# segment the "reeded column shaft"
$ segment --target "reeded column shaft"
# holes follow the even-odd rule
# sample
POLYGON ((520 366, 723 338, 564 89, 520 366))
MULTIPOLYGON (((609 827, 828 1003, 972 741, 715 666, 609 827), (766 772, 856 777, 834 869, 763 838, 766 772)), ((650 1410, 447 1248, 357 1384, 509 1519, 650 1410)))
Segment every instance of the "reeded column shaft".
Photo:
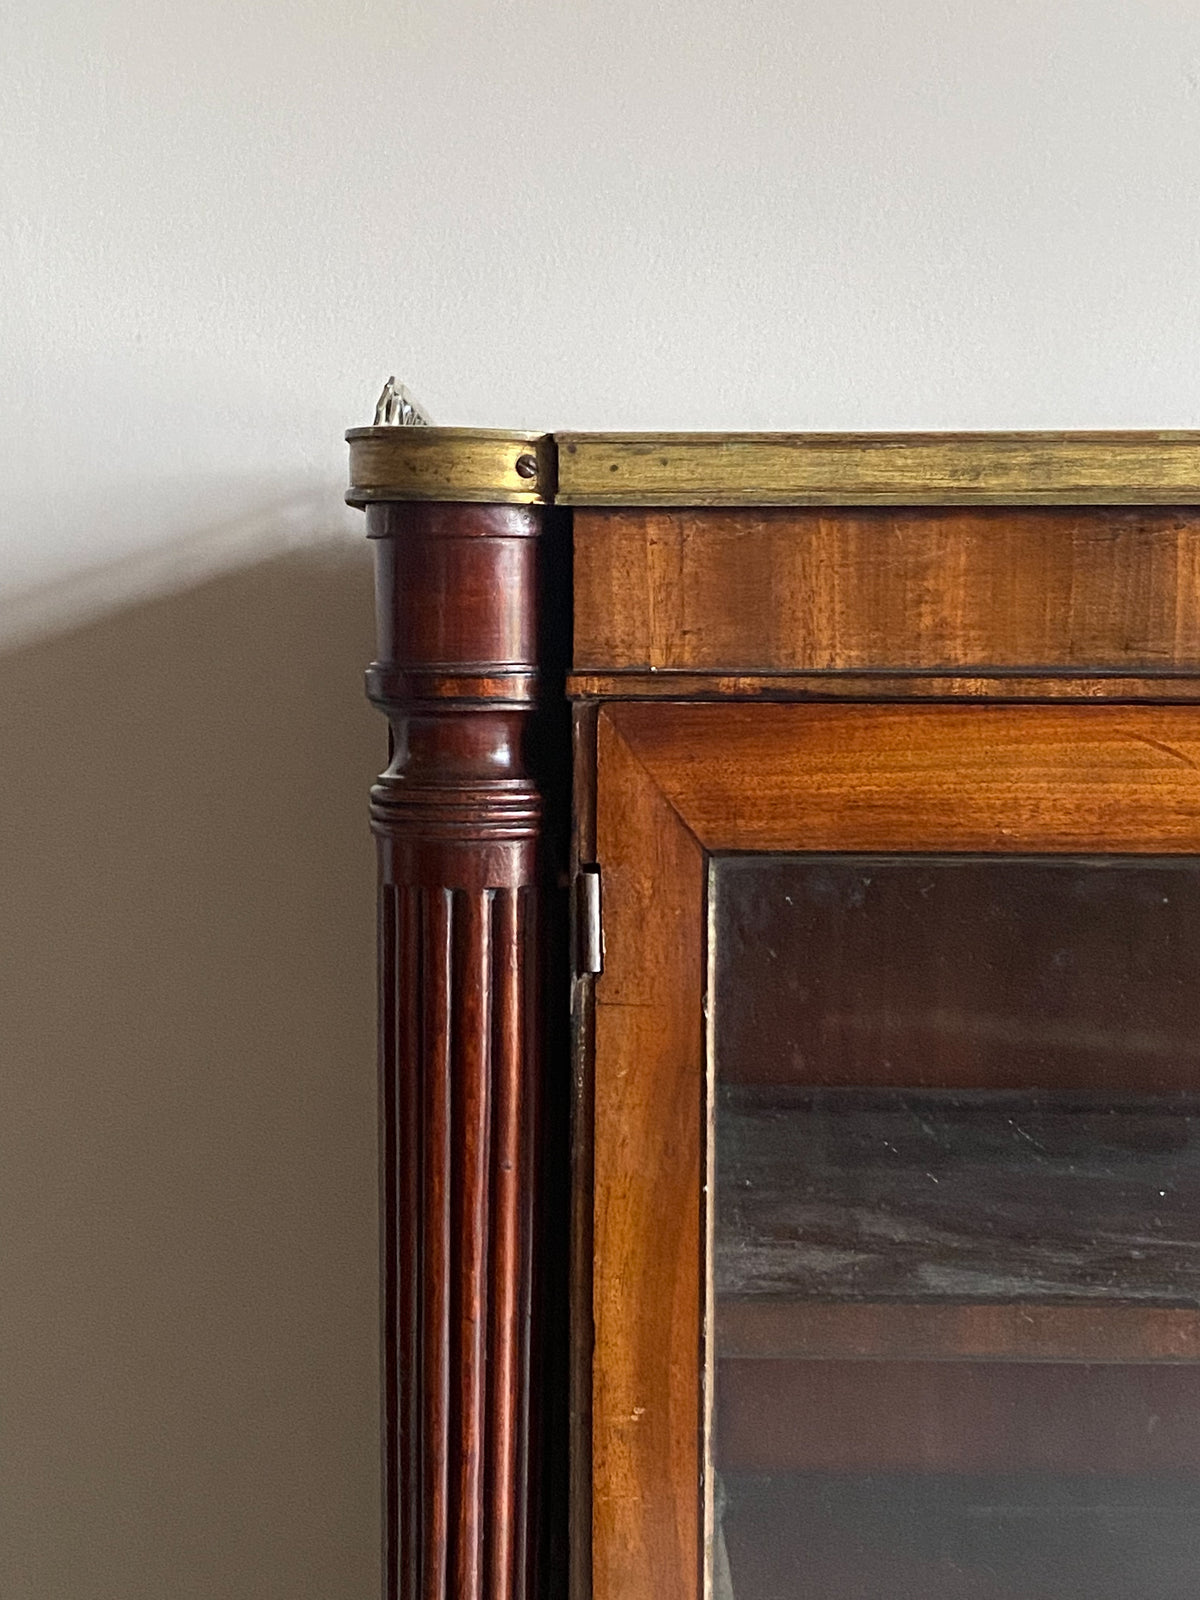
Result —
POLYGON ((539 796, 523 762, 524 730, 536 698, 536 541, 542 512, 534 506, 385 503, 368 509, 368 531, 376 550, 379 657, 368 672, 368 692, 390 719, 393 760, 372 792, 372 823, 379 843, 384 1361, 385 1600, 525 1600, 530 1567, 530 1341, 535 1148, 540 1087, 537 1043, 539 796))

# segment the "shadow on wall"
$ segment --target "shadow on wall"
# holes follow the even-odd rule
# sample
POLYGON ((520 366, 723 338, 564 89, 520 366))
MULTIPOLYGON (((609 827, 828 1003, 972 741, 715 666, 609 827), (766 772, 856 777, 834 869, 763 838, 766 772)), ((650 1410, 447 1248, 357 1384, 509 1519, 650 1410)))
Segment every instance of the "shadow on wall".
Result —
POLYGON ((372 613, 367 542, 341 539, 211 577, 0 656, 0 841, 4 878, 0 907, 0 1179, 4 1242, 0 1255, 0 1593, 12 1600, 361 1600, 378 1588, 373 869, 365 791, 384 754, 384 725, 362 698, 362 670, 372 651, 372 613))

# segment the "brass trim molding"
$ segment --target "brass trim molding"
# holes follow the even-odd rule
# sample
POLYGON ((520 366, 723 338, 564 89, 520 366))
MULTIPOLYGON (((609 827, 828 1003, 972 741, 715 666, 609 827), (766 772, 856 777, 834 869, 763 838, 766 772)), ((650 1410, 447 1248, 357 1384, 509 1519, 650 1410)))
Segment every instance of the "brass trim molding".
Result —
POLYGON ((349 504, 362 508, 370 503, 388 501, 433 501, 542 504, 553 501, 555 490, 555 456, 553 442, 547 435, 506 431, 384 424, 348 430, 346 437, 350 447, 350 485, 345 497, 349 504))
POLYGON ((1200 504, 1200 432, 1052 432, 943 434, 740 434, 534 433, 425 426, 378 425, 350 430, 350 504, 360 507, 379 501, 431 500, 580 506, 1031 505, 1200 504))
POLYGON ((1028 432, 957 434, 700 434, 558 433, 558 502, 575 506, 688 506, 785 505, 1200 504, 1200 432, 1028 432))

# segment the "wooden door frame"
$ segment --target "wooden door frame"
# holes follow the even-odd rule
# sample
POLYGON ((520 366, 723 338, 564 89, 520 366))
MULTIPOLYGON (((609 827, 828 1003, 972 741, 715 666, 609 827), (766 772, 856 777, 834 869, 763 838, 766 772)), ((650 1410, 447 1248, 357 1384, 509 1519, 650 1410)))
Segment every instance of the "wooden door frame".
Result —
POLYGON ((601 706, 596 722, 595 852, 603 880, 605 962, 594 988, 593 1309, 591 1573, 593 1600, 697 1600, 707 1567, 703 1516, 705 1173, 708 1158, 705 1026, 707 881, 710 856, 725 852, 845 851, 1200 854, 1200 709, 1180 705, 692 704, 617 701, 601 706))

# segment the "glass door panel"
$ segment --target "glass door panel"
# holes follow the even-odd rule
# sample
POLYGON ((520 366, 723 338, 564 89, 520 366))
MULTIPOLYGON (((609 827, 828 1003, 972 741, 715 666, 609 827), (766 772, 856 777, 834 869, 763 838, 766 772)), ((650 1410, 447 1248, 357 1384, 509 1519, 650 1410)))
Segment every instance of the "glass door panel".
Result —
POLYGON ((715 1600, 1043 1600, 1171 1600, 1200 1593, 1200 864, 1188 857, 716 856, 710 876, 710 1009, 715 1177, 710 1256, 710 1575, 715 1600))

